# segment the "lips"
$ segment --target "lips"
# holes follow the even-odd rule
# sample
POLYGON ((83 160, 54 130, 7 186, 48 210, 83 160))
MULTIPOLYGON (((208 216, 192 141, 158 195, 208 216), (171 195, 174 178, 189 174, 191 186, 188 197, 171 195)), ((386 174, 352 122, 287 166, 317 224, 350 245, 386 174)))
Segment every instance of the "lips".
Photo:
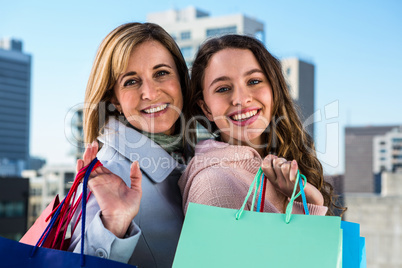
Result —
POLYGON ((165 110, 166 108, 167 110, 168 104, 163 104, 161 105, 155 106, 144 109, 141 111, 147 114, 152 114, 160 112, 165 110))
POLYGON ((251 108, 249 109, 244 109, 240 111, 233 113, 229 115, 228 116, 234 124, 241 126, 252 124, 257 119, 261 109, 251 108))
POLYGON ((233 119, 231 120, 240 121, 246 120, 255 115, 258 113, 258 110, 254 110, 252 111, 251 111, 239 114, 236 114, 230 117, 233 119))

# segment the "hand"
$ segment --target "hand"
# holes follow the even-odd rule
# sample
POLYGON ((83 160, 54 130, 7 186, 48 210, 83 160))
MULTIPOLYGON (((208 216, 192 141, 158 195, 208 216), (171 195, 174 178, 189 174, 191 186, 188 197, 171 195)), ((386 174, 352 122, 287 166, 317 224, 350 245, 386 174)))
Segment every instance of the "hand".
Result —
MULTIPOLYGON (((262 169, 264 174, 276 189, 285 196, 289 198, 292 196, 293 191, 298 169, 298 165, 296 159, 290 162, 283 158, 279 158, 274 155, 268 155, 263 161, 262 165, 262 169)), ((308 203, 322 206, 324 202, 323 196, 319 190, 308 182, 304 187, 305 195, 308 203)), ((297 200, 302 201, 300 196, 297 200)))
MULTIPOLYGON (((131 222, 138 213, 142 194, 142 190, 141 185, 142 175, 137 161, 131 165, 130 172, 131 187, 128 187, 122 179, 103 166, 97 168, 90 174, 88 185, 95 197, 101 209, 101 219, 105 227, 119 238, 123 238, 131 222)), ((95 158, 98 151, 98 144, 96 141, 87 147, 82 160, 77 160, 77 170, 79 170, 90 163, 95 158)))
POLYGON ((293 192, 294 185, 296 177, 297 171, 297 161, 288 162, 285 158, 279 158, 274 155, 269 155, 264 158, 262 165, 262 169, 264 174, 276 189, 285 196, 290 198, 293 192))

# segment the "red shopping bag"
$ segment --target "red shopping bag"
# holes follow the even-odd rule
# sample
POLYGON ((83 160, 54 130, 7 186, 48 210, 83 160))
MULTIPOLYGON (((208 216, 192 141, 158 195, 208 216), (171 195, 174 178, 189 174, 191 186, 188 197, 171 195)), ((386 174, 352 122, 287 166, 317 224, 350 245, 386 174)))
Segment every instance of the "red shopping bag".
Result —
MULTIPOLYGON (((78 187, 82 180, 89 166, 88 166, 81 169, 78 173, 67 195, 60 204, 58 196, 57 195, 54 199, 42 213, 32 226, 22 238, 19 242, 35 246, 35 245, 39 245, 43 247, 56 249, 67 250, 70 241, 66 237, 67 229, 76 210, 82 199, 82 194, 77 198, 76 198, 78 187), (50 229, 49 226, 51 221, 53 221, 52 227, 50 229), (59 211, 56 218, 55 213, 59 208, 59 211)), ((92 167, 91 171, 102 164, 98 161, 92 167)), ((77 226, 73 226, 72 231, 73 233, 76 227, 77 226)))
POLYGON ((58 194, 56 196, 37 219, 35 222, 19 241, 19 242, 30 245, 36 245, 36 244, 45 230, 48 224, 49 224, 49 220, 46 220, 48 217, 60 203, 58 194))
MULTIPOLYGON (((89 166, 80 171, 67 197, 48 215, 46 219, 49 223, 34 246, 0 237, 0 252, 1 268, 25 267, 36 268, 50 267, 57 268, 83 267, 110 268, 126 268, 134 266, 118 262, 91 256, 84 255, 85 240, 84 238, 85 232, 81 231, 81 254, 74 253, 55 249, 54 245, 63 247, 64 240, 59 244, 58 237, 65 237, 65 231, 62 230, 65 223, 71 221, 71 217, 79 202, 82 206, 82 213, 81 228, 85 231, 85 215, 87 198, 82 198, 82 202, 77 201, 70 204, 70 201, 75 199, 76 187, 75 183, 79 184, 81 180, 80 178, 84 177, 83 182, 83 191, 82 196, 87 196, 87 185, 89 174, 98 166, 102 164, 95 158, 89 166), (46 248, 44 245, 51 242, 53 248, 46 248)), ((35 233, 41 228, 39 223, 24 240, 29 242, 36 235, 35 233)))

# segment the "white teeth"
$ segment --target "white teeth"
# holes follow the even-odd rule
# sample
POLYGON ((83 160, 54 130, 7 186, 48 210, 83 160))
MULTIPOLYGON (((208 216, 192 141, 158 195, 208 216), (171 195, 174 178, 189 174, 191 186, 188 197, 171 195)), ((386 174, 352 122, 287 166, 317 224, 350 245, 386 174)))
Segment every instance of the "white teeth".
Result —
POLYGON ((163 104, 163 105, 156 107, 155 107, 148 109, 143 110, 144 112, 149 114, 158 112, 163 110, 167 108, 168 105, 167 104, 163 104))
POLYGON ((258 110, 252 110, 254 111, 245 112, 247 113, 237 114, 233 115, 231 118, 236 121, 244 120, 249 118, 257 114, 258 110))

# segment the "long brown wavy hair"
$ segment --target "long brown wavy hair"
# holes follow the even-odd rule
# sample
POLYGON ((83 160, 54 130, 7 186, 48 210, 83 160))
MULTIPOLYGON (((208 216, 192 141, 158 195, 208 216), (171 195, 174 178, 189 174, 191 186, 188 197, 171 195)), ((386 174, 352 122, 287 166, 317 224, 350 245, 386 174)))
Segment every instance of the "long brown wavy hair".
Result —
MULTIPOLYGON (((324 198, 324 205, 328 207, 327 215, 333 215, 334 208, 339 209, 333 189, 332 185, 324 180, 322 165, 317 158, 313 140, 304 128, 289 93, 279 60, 269 53, 263 44, 255 38, 242 35, 227 35, 207 40, 200 48, 197 54, 192 67, 191 72, 190 92, 184 102, 194 104, 203 99, 203 84, 205 71, 212 56, 218 52, 226 48, 247 49, 251 51, 260 65, 272 88, 273 94, 273 102, 272 119, 267 130, 263 133, 265 141, 267 145, 263 155, 274 154, 289 160, 294 159, 297 161, 301 173, 305 175, 310 183, 316 187, 322 194, 324 198)), ((204 115, 202 109, 197 105, 186 105, 183 111, 189 118, 202 118, 204 115)), ((209 122, 209 127, 206 120, 198 120, 200 124, 207 128, 212 133, 220 132, 214 122, 209 122)))
MULTIPOLYGON (((163 28, 156 24, 150 23, 139 23, 135 22, 121 25, 108 34, 101 43, 97 52, 89 78, 85 96, 84 119, 84 139, 85 143, 90 143, 96 139, 101 133, 110 116, 118 117, 119 115, 116 109, 111 104, 111 100, 114 94, 113 88, 120 74, 126 69, 132 49, 147 41, 156 41, 162 44, 171 54, 177 67, 183 99, 186 99, 190 81, 187 66, 179 47, 174 40, 163 28)), ((185 126, 177 119, 175 130, 179 130, 184 137, 185 126)))

